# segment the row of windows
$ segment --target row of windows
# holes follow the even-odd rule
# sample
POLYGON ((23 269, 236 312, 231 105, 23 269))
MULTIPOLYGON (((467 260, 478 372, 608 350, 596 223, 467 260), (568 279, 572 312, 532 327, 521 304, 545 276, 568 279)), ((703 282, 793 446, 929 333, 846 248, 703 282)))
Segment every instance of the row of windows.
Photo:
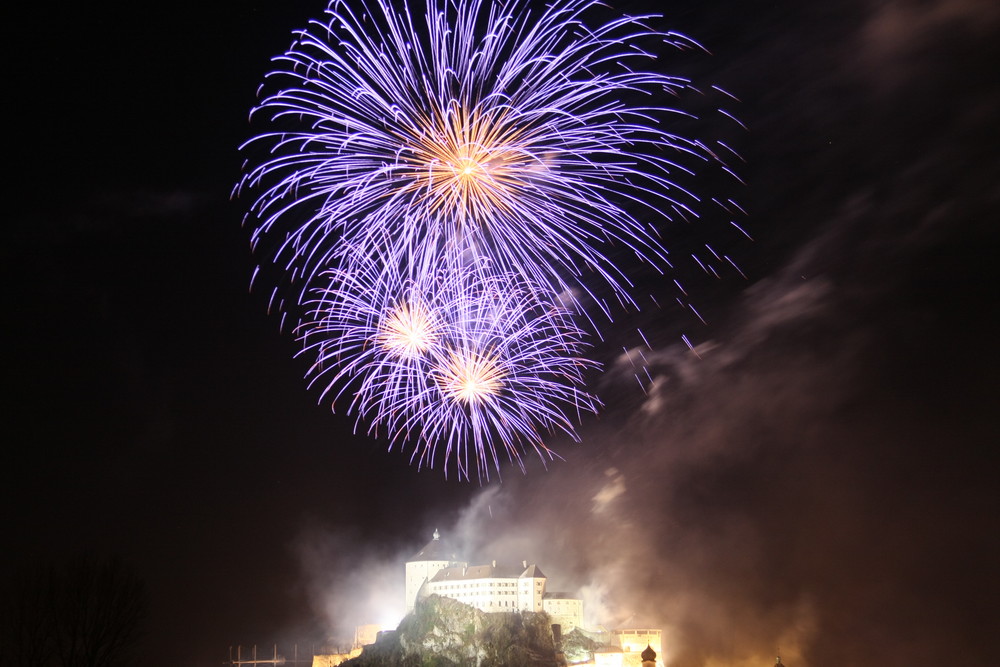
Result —
MULTIPOLYGON (((489 600, 485 606, 492 608, 492 607, 505 608, 516 608, 517 604, 513 601, 505 600, 489 600)), ((470 604, 473 606, 478 606, 476 599, 466 599, 460 596, 455 598, 456 600, 470 604)))
MULTIPOLYGON (((517 588, 517 583, 501 582, 481 582, 464 583, 460 584, 439 584, 439 586, 447 590, 462 590, 484 588, 517 588)), ((536 589, 542 589, 542 582, 536 582, 536 589)))
POLYGON ((463 601, 467 599, 475 600, 478 599, 495 599, 505 600, 511 598, 517 598, 521 597, 514 591, 509 592, 501 591, 499 592, 485 593, 473 591, 453 591, 438 589, 430 589, 434 592, 438 592, 443 595, 463 601))

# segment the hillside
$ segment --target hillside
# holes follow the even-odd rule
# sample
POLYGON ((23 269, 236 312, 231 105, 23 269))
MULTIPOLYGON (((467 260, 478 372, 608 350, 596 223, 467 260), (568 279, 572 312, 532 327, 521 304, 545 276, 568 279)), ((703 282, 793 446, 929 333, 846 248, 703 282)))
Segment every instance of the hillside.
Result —
POLYGON ((486 613, 454 600, 433 595, 418 603, 413 613, 404 618, 395 632, 384 633, 375 644, 365 647, 361 655, 344 663, 345 667, 518 667, 558 667, 548 614, 535 612, 486 613))

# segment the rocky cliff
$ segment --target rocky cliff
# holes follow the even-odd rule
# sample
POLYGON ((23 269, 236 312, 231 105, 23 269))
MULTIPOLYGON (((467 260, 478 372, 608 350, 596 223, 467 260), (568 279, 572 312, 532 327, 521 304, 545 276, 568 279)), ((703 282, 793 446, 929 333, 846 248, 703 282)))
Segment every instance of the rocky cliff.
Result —
POLYGON ((365 647, 361 655, 342 664, 351 667, 557 667, 549 617, 543 613, 525 612, 503 613, 486 613, 454 600, 433 595, 418 603, 415 610, 402 621, 395 632, 383 633, 375 644, 365 647))

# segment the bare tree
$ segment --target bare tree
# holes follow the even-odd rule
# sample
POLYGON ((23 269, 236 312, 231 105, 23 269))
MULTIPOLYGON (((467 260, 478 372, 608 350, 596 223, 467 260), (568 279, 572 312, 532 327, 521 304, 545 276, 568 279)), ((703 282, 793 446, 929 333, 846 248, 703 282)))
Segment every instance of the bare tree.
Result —
POLYGON ((3 608, 2 631, 0 635, 0 665, 14 667, 35 667, 52 664, 53 646, 51 639, 53 623, 51 601, 51 580, 53 573, 51 569, 36 569, 15 578, 3 592, 6 603, 3 608))
POLYGON ((81 558, 60 569, 54 568, 33 573, 17 582, 10 600, 3 626, 3 639, 0 645, 0 664, 16 667, 123 667, 131 663, 132 652, 141 636, 142 626, 147 614, 148 602, 143 583, 118 559, 99 560, 81 558))

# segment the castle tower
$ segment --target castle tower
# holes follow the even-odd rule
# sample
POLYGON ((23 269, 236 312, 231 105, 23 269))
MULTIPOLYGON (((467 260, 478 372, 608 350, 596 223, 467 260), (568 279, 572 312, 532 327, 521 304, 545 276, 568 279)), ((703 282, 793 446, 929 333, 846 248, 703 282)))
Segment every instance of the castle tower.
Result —
POLYGON ((455 566, 463 567, 468 564, 457 560, 455 555, 440 538, 440 533, 435 530, 431 541, 407 561, 405 567, 406 575, 405 592, 406 610, 407 614, 413 611, 420 589, 425 583, 431 579, 442 569, 455 566))
POLYGON ((525 611, 539 612, 543 611, 543 599, 545 590, 546 577, 537 565, 528 565, 527 561, 521 561, 524 568, 518 579, 518 609, 525 611))
POLYGON ((652 648, 650 644, 647 644, 647 647, 642 652, 640 656, 642 661, 642 667, 656 667, 656 652, 652 648))

